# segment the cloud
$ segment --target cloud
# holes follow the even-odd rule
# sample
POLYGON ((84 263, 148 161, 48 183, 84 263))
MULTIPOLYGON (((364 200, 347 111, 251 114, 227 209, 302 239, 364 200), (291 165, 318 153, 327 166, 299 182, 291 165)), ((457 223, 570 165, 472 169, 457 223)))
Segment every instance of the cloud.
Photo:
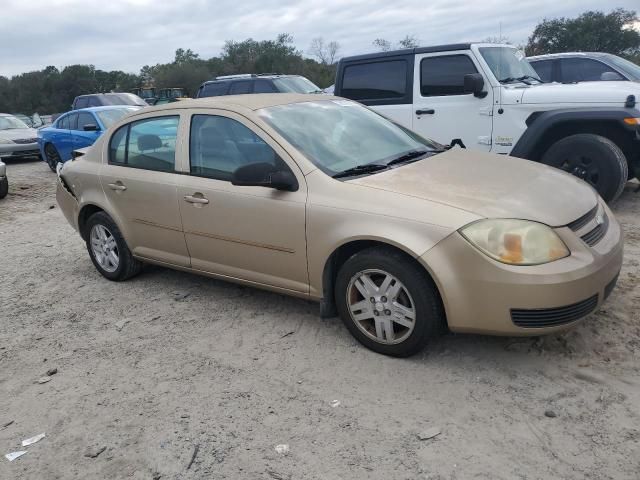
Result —
MULTIPOLYGON (((286 1, 282 0, 173 0, 169 2, 150 0, 112 0, 97 3, 78 0, 3 0, 0 36, 0 75, 8 76, 53 65, 58 67, 78 63, 94 64, 98 68, 138 72, 142 65, 169 62, 177 48, 190 48, 206 58, 219 54, 225 40, 274 39, 278 33, 292 33, 296 46, 304 52, 314 37, 323 36, 327 41, 336 40, 342 45, 341 54, 346 55, 368 52, 373 49, 371 42, 380 37, 396 42, 408 34, 416 36, 423 45, 479 40, 491 36, 497 37, 500 31, 514 43, 524 43, 536 24, 546 17, 575 16, 586 10, 603 9, 601 0, 539 0, 533 2, 506 0, 486 0, 482 2, 467 0, 319 0, 286 1)), ((638 0, 619 0, 617 6, 632 10, 638 0)))

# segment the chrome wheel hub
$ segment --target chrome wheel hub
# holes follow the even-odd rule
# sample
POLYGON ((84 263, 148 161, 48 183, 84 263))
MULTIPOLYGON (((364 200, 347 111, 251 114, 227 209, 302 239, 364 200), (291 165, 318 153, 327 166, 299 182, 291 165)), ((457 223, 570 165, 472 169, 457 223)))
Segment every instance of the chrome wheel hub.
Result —
POLYGON ((90 235, 90 242, 92 251, 97 262, 105 271, 112 273, 118 268, 119 262, 119 254, 116 240, 112 233, 104 226, 99 224, 93 226, 90 235))
POLYGON ((346 292, 350 315, 352 320, 363 333, 375 341, 382 344, 397 344, 409 337, 415 326, 415 305, 409 291, 397 278, 385 271, 376 269, 370 269, 358 273, 352 277, 346 292))

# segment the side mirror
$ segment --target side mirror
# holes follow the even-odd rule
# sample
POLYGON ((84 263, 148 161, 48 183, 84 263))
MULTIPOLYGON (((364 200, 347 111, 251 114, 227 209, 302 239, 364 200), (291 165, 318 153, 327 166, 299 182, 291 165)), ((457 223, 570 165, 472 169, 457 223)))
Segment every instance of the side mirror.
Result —
POLYGON ((99 131, 99 127, 95 124, 85 124, 83 128, 84 131, 99 131))
POLYGON ((238 186, 261 186, 286 191, 298 191, 298 183, 296 178, 289 170, 279 170, 272 164, 264 162, 265 163, 256 163, 250 164, 240 167, 233 172, 232 177, 232 184, 238 186))
POLYGON ((487 92, 483 91, 484 85, 484 80, 483 76, 479 73, 475 73, 471 74, 468 74, 463 77, 464 81, 464 93, 471 93, 475 96, 479 98, 484 98, 487 94, 487 92))

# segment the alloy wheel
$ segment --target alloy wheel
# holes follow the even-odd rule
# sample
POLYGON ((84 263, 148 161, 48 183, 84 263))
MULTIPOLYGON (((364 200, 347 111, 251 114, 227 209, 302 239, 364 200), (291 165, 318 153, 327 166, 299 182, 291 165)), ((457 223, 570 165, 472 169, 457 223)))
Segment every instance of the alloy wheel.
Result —
POLYGON ((99 224, 95 224, 91 230, 90 239, 91 248, 96 261, 104 270, 110 273, 114 272, 117 270, 119 263, 119 253, 116 240, 112 233, 103 225, 99 224))
POLYGON ((400 343, 407 339, 414 330, 416 318, 415 304, 407 288, 399 279, 387 272, 377 269, 370 269, 356 273, 351 279, 346 292, 349 311, 351 318, 357 327, 368 337, 381 344, 395 344, 400 343))

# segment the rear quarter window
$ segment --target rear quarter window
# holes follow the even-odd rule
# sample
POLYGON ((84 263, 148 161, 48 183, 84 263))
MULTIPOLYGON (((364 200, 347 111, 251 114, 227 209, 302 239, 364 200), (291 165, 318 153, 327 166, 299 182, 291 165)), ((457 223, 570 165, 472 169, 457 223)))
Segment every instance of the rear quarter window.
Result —
POLYGON ((388 101, 388 103, 411 103, 400 101, 410 96, 409 74, 409 62, 403 58, 398 60, 387 60, 357 64, 346 65, 344 69, 340 94, 345 97, 357 100, 388 101))

